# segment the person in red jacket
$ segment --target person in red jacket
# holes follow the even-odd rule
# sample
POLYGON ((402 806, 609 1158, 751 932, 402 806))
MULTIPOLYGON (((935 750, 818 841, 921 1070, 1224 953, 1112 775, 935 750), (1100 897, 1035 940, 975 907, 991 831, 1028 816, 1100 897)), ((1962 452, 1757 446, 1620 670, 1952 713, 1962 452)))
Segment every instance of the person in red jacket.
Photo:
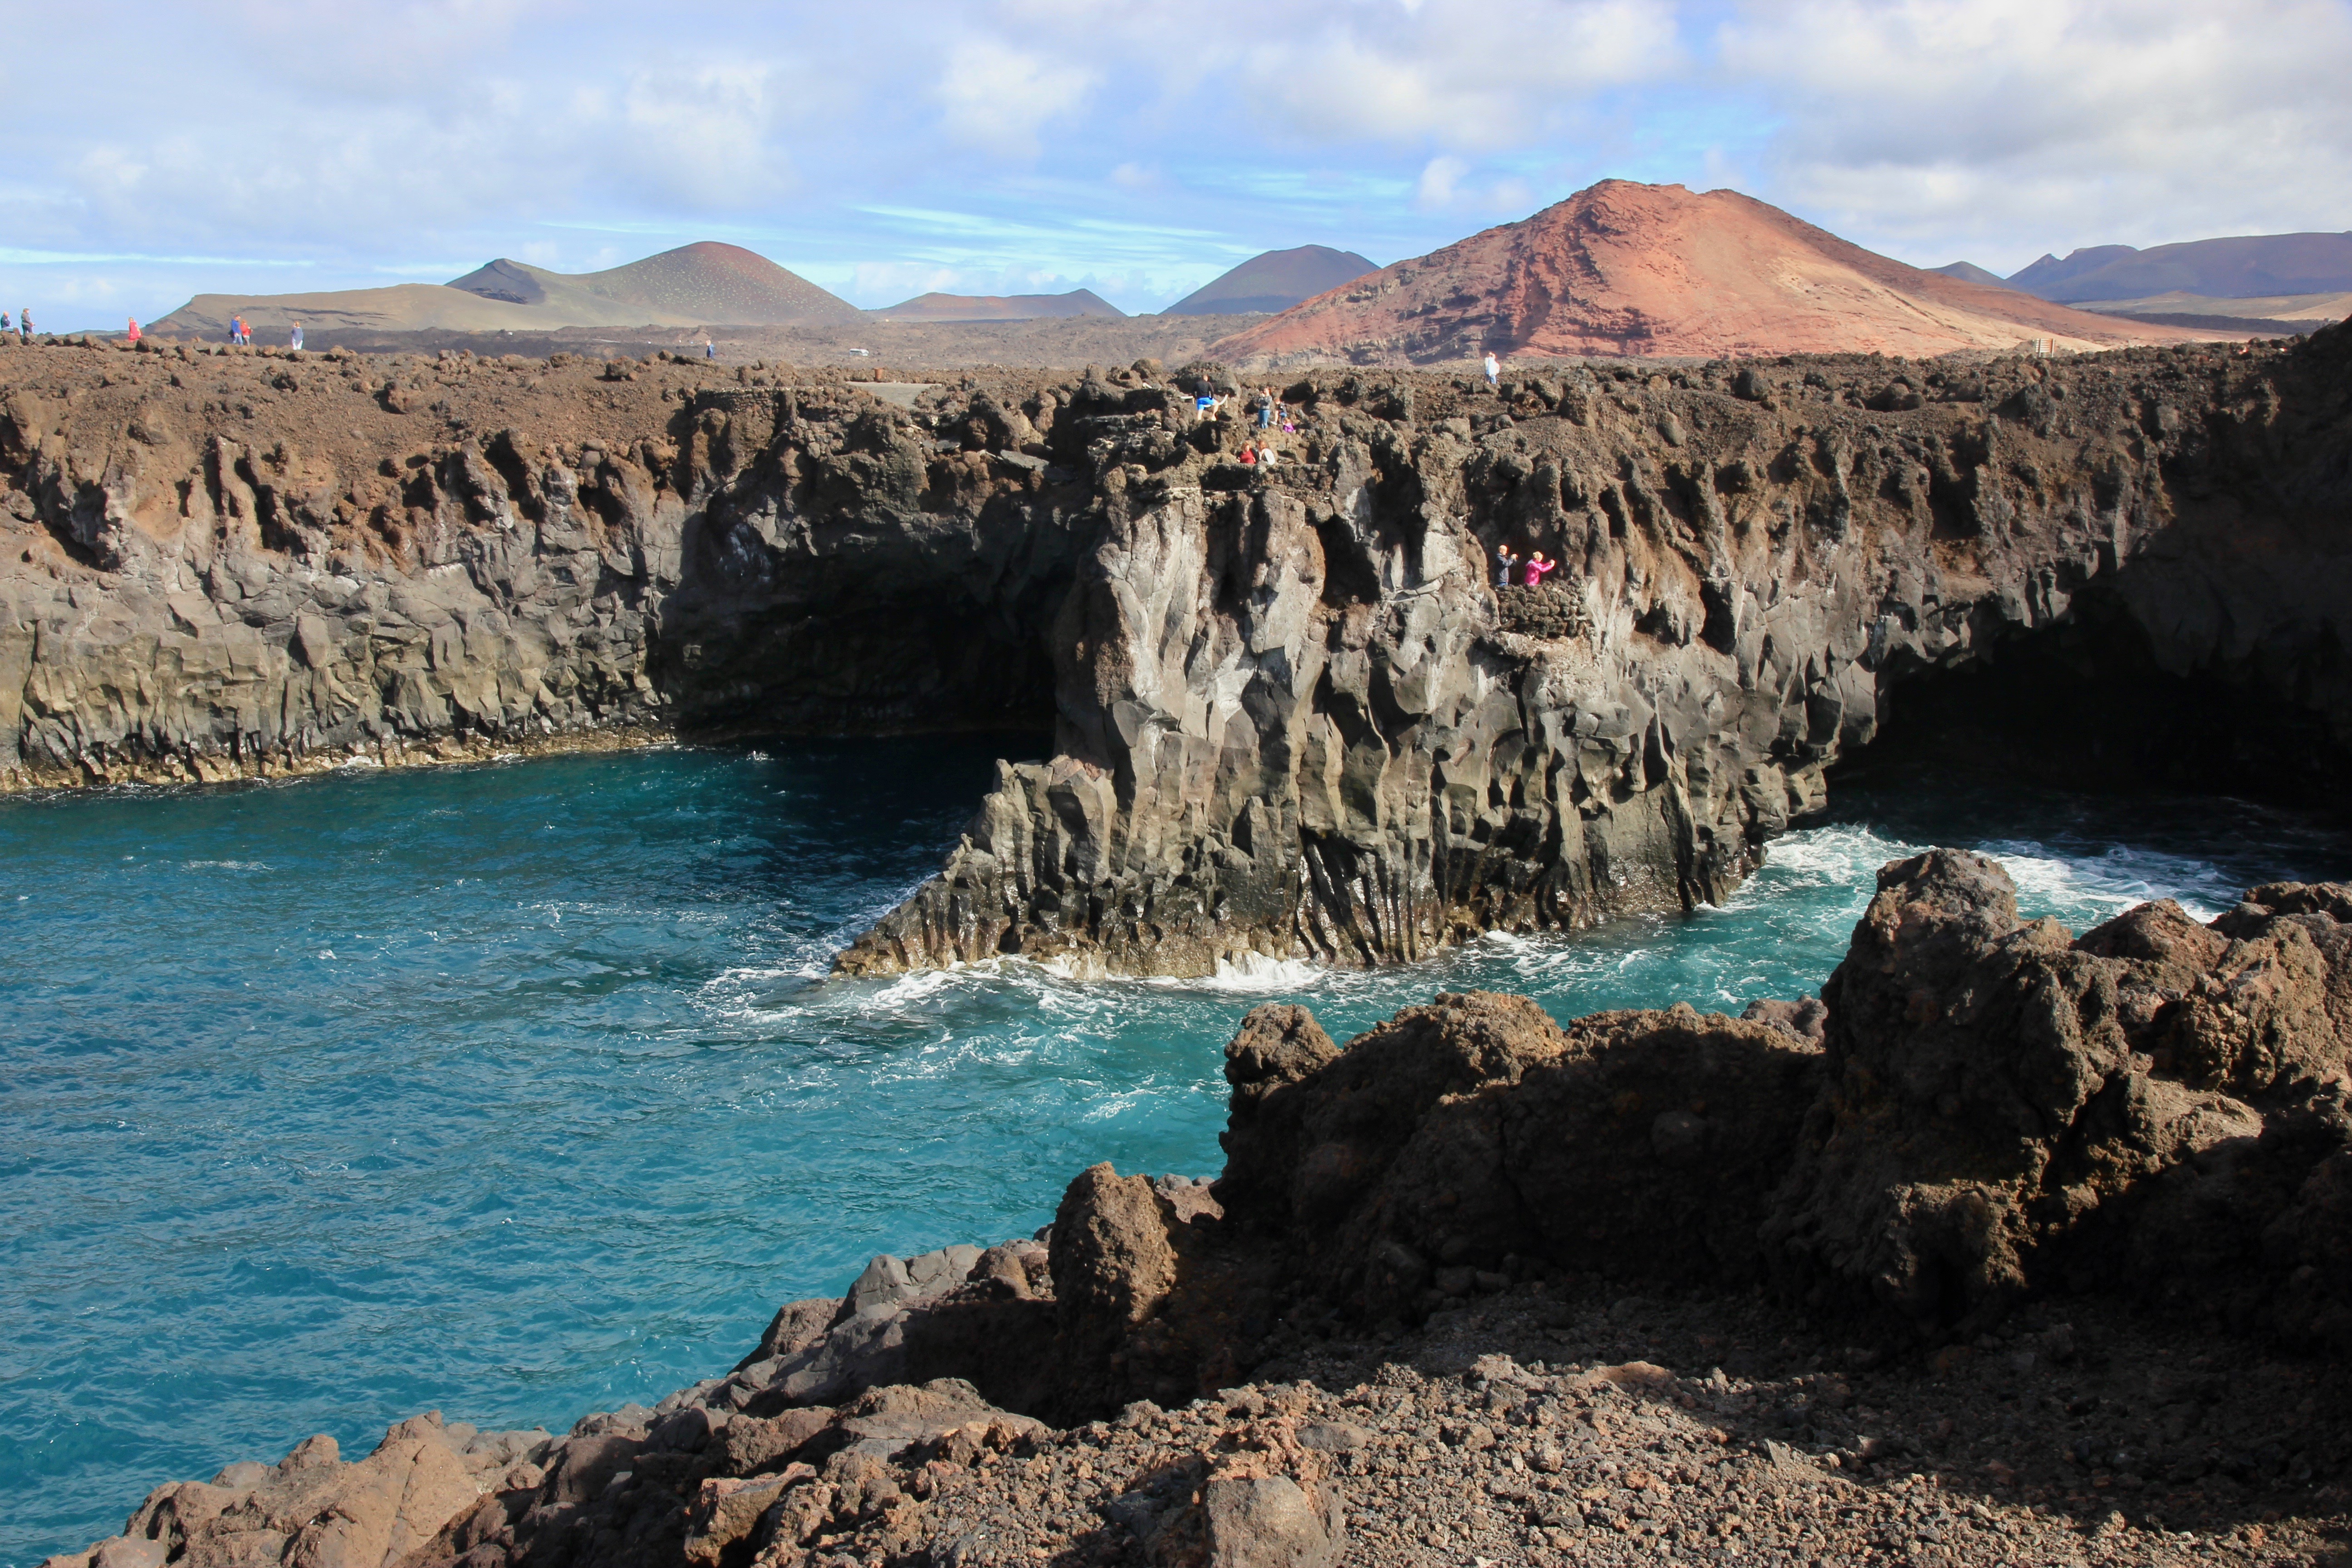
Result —
POLYGON ((1526 583, 1529 587, 1539 586, 1545 575, 1558 568, 1558 563, 1548 561, 1539 550, 1530 553, 1525 567, 1526 583))

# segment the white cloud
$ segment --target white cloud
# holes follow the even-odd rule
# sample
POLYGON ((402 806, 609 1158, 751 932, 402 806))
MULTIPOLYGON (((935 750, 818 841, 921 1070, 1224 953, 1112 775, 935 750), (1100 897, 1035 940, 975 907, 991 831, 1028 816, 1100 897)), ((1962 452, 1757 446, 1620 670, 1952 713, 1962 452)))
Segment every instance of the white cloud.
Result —
POLYGON ((1441 155, 1431 160, 1424 167, 1415 188, 1415 204, 1425 210, 1448 208, 1454 204, 1457 193, 1457 184, 1469 170, 1469 166, 1464 160, 1449 155, 1441 155))
POLYGON ((2260 232, 2352 224, 2352 9, 2334 0, 2234 0, 2226 7, 2169 0, 1807 0, 1802 5, 1755 5, 1720 34, 1720 67, 1727 77, 1759 93, 1786 122, 1764 161, 1771 189, 1756 193, 1803 207, 1832 228, 1946 259, 1945 248, 1981 247, 1979 260, 2010 271, 2042 248, 2105 242, 2146 244, 2235 232, 2260 232))
POLYGON ((936 287, 990 293, 1088 286, 1132 310, 1159 305, 1257 249, 1321 242, 1390 258, 1422 253, 1611 175, 1740 188, 1874 247, 1931 264, 1962 256, 2009 271, 2045 248, 2352 225, 2352 5, 2338 0, 1387 0, 1270 6, 1263 0, 911 0, 882 8, 803 0, 711 0, 648 37, 644 8, 605 0, 84 0, 18 9, 9 43, 18 60, 107 58, 135 38, 142 57, 181 61, 202 90, 164 93, 139 71, 19 70, 0 100, 0 294, 55 300, 111 289, 146 319, 198 290, 344 287, 428 276, 450 258, 513 254, 566 271, 607 265, 698 237, 733 239, 873 303, 936 287))
POLYGON ((781 195, 793 184, 789 163, 771 141, 785 116, 771 68, 760 61, 678 67, 638 73, 629 83, 623 100, 625 157, 642 189, 657 198, 667 195, 691 211, 723 211, 781 195))
POLYGON ((1037 154, 1040 132, 1045 122, 1076 109, 1096 79, 1095 71, 1052 61, 990 39, 975 39, 958 45, 950 54, 937 89, 943 129, 958 142, 982 150, 1024 157, 1037 154))
POLYGON ((1431 142, 1452 149, 1479 151, 1522 146, 1558 127, 1570 112, 1612 89, 1666 74, 1682 63, 1675 5, 1623 0, 1425 0, 1412 6, 1362 5, 1329 17, 1320 28, 1257 46, 1244 67, 1250 93, 1294 133, 1309 142, 1367 140, 1389 143, 1431 142))
POLYGON ((1525 178, 1508 174, 1473 179, 1474 166, 1462 158, 1443 154, 1432 159, 1423 168, 1414 190, 1414 206, 1430 213, 1456 213, 1487 217, 1528 216, 1537 199, 1533 187, 1525 178))

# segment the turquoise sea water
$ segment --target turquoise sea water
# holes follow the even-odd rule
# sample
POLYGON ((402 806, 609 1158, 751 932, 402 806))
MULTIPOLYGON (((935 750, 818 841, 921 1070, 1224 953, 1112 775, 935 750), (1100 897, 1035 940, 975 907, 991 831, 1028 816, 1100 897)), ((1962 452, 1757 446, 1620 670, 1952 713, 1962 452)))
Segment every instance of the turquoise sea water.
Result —
POLYGON ((205 791, 152 791, 0 802, 0 1563, 16 1568, 111 1532, 152 1485, 282 1452, 314 1430, 363 1452, 389 1422, 429 1407, 482 1425, 569 1425, 585 1411, 657 1395, 734 1363, 781 1300, 840 1290, 869 1255, 1029 1232, 1085 1163, 1213 1174, 1223 1111, 1221 1048, 1242 1012, 1262 999, 1306 1000, 1339 1038, 1440 989, 1519 989, 1559 1016, 1687 998, 1706 1009, 1813 990, 1837 960, 1881 862, 1925 842, 1965 843, 2005 857, 2034 912, 2084 925, 2148 896, 2172 895, 2210 914, 2253 880, 2352 874, 2352 849, 2337 833, 2227 802, 2114 802, 1982 793, 1916 776, 1845 791, 1832 818, 1788 837, 1727 909, 1544 940, 1491 940, 1421 967, 1362 975, 1280 964, 1206 983, 1073 982, 1021 963, 856 984, 824 979, 829 955, 938 863, 1003 754, 1037 754, 1034 743, 932 740, 645 752, 205 791))

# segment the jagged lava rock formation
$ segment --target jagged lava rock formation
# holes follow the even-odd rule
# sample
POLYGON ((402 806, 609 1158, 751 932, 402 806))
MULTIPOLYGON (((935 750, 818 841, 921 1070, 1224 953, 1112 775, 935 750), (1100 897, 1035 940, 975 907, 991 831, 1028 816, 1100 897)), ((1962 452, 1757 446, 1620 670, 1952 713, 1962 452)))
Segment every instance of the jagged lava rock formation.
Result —
POLYGON ((2242 359, 2218 348, 1927 366, 1870 358, 1686 367, 1577 366, 1485 389, 1431 376, 1314 375, 1287 386, 1280 466, 1236 463, 1251 427, 1193 416, 1192 389, 1234 384, 1217 366, 939 385, 855 384, 767 365, 333 358, 58 347, 1 350, 0 778, 22 785, 232 777, 741 728, 835 732, 1053 723, 1055 760, 1005 770, 941 872, 841 958, 857 974, 1019 953, 1089 969, 1194 974, 1260 953, 1367 963, 1415 957, 1476 930, 1554 927, 1721 899, 1921 672, 1973 662, 2101 606, 2100 635, 2232 694, 2204 749, 2286 711, 2310 726, 2264 773, 2316 767, 2352 737, 2345 505, 2347 344, 2343 331, 2242 359), (1493 551, 1507 543, 1565 562, 1550 587, 1496 592, 1493 551))
POLYGON ((1495 403, 1332 374, 1307 378, 1286 395, 1310 416, 1307 464, 1255 475, 1192 448, 1158 422, 1156 392, 1129 393, 1128 447, 1097 445, 1104 522, 1056 623, 1058 750, 1053 763, 1007 769, 941 874, 843 956, 859 974, 1019 952, 1124 972, 1194 973, 1256 953, 1360 963, 1417 957, 1472 931, 1580 925, 1619 912, 1718 901, 1758 861, 1767 838, 1822 800, 1828 765, 1874 736, 1901 679, 1975 659, 2096 599, 2165 671, 2236 672, 2319 718, 2312 753, 2339 756, 2352 729, 2352 673, 2342 664, 2347 541, 2326 513, 2351 490, 2338 435, 2350 422, 2340 333, 2311 350, 2307 434, 2246 442, 2255 405, 2215 405, 2217 355, 2147 353, 2069 374, 2025 365, 1901 372, 1882 363, 1727 367, 1638 378, 1630 369, 1512 381, 1495 403), (1511 541, 1565 560, 1566 597, 1489 588, 1491 550, 1511 541))
POLYGON ((2068 350, 2182 341, 2197 334, 2180 329, 2119 321, 1895 262, 1738 193, 1606 180, 1520 222, 1503 226, 1349 281, 1214 345, 1230 361, 1282 365, 1335 361, 1367 364, 1457 361, 1486 353, 1534 358, 1589 354, 1717 356, 1870 351, 1922 356, 1963 350, 2012 351, 2038 340, 2068 350))

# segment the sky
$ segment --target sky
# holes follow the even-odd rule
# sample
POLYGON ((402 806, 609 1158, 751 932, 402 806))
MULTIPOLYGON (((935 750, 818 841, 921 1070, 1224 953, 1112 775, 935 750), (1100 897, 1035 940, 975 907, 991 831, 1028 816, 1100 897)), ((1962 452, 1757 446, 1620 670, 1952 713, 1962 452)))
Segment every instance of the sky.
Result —
POLYGON ((59 331, 156 319, 198 291, 270 293, 447 280, 497 256, 581 272, 707 237, 744 245, 867 308, 933 289, 984 293, 1092 289, 1129 311, 1158 310, 1259 250, 1323 243, 1390 263, 1527 215, 1607 176, 1746 192, 1885 254, 1924 266, 1966 258, 2008 275, 2046 251, 2352 226, 2352 0, 907 0, 858 5, 707 0, 687 8, 571 0, 0 0, 0 303, 59 331))

